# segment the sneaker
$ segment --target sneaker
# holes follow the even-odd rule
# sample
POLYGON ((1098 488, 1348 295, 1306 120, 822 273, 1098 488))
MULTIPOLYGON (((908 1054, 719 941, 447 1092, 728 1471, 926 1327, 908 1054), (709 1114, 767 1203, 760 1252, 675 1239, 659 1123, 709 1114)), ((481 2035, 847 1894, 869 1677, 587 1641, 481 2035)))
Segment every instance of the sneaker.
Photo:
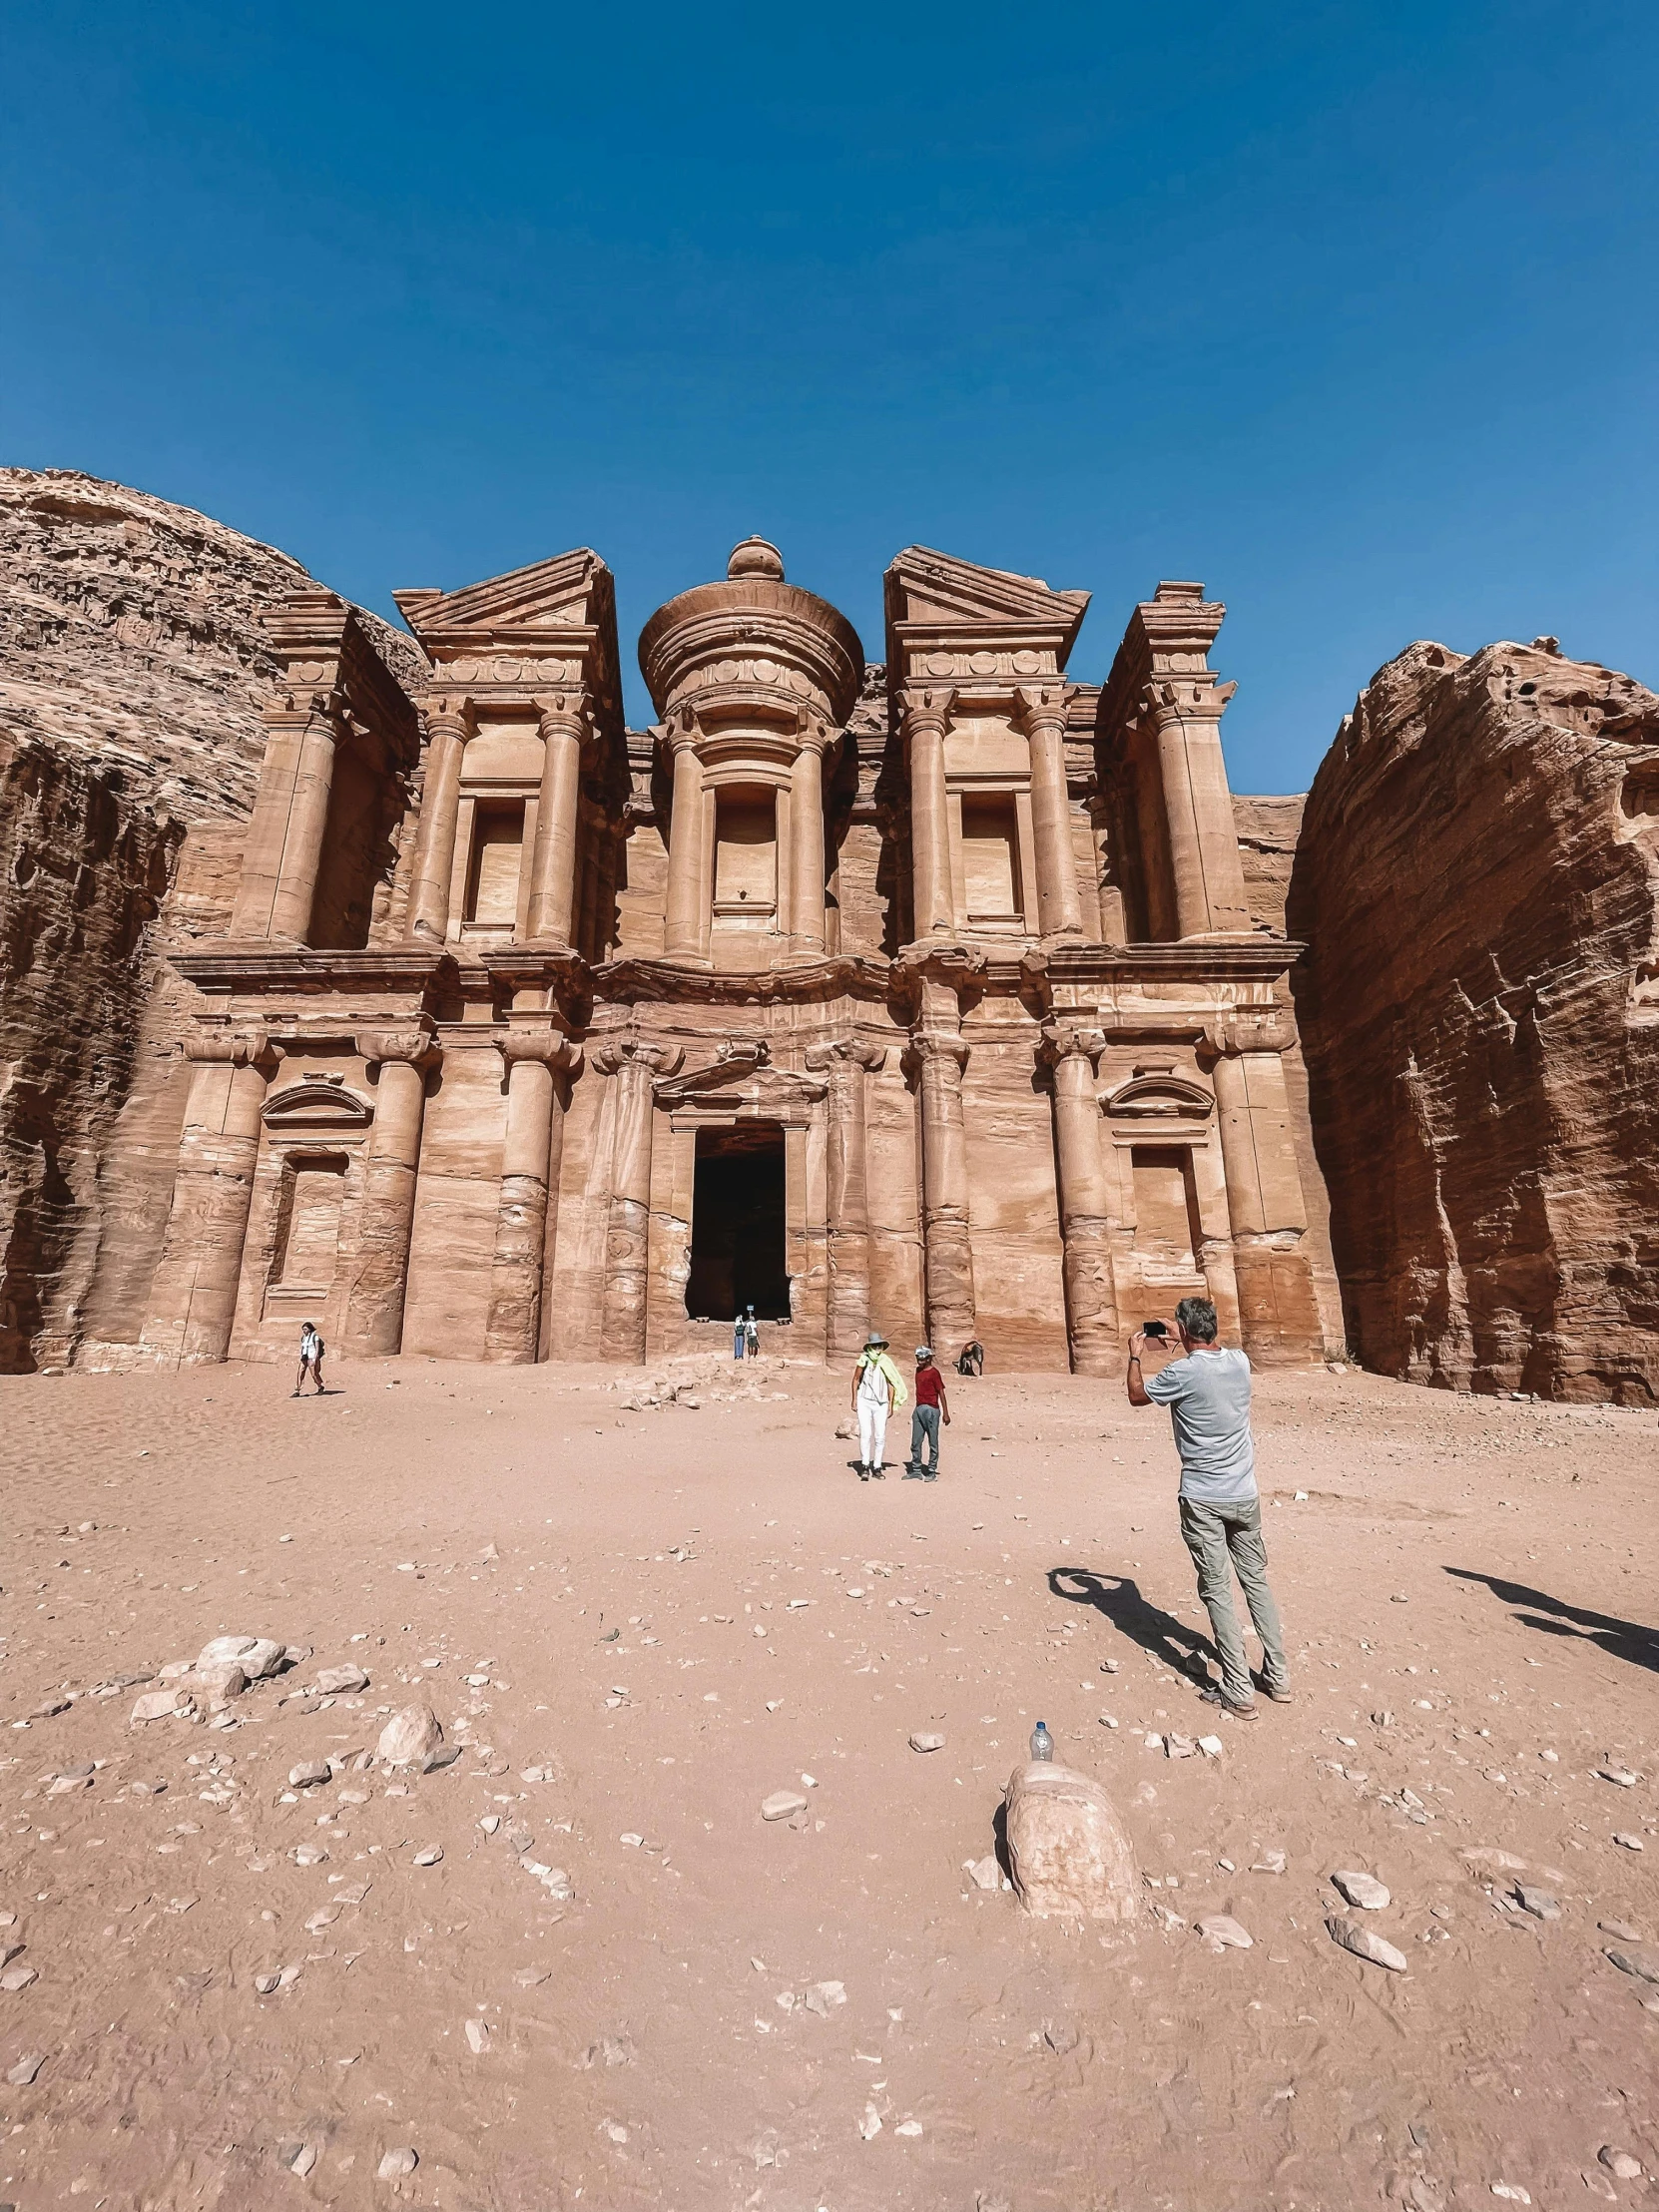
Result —
POLYGON ((1262 1683, 1263 1692, 1272 1702, 1283 1703, 1294 1702, 1294 1693, 1287 1683, 1280 1682, 1271 1682, 1264 1679, 1262 1683))
POLYGON ((870 1469, 871 1476, 875 1479, 884 1479, 884 1462, 880 1463, 872 1463, 870 1469))
POLYGON ((936 1471, 924 1471, 921 1478, 930 1482, 936 1480, 936 1471))
POLYGON ((1258 1715, 1254 1702, 1238 1703, 1228 1698, 1220 1686, 1214 1685, 1201 1693, 1201 1701, 1216 1706, 1225 1713, 1239 1720, 1254 1720, 1258 1715))

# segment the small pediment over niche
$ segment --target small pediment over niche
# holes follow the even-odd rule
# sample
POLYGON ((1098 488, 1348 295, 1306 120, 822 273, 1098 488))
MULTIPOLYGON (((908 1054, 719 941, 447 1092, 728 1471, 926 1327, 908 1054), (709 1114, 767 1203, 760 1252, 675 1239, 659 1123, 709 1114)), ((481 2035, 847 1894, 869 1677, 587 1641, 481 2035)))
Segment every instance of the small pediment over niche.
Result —
POLYGON ((1199 1085, 1169 1072, 1138 1075, 1102 1096, 1103 1109, 1114 1119, 1145 1121, 1188 1121, 1207 1118, 1215 1105, 1212 1095, 1199 1085))
POLYGON ((263 1109, 262 1117, 267 1127, 276 1133, 364 1129, 372 1122, 374 1109, 369 1099, 324 1080, 303 1079, 272 1095, 263 1109))
POLYGON ((805 1118, 811 1107, 828 1094, 825 1081, 764 1065, 756 1066, 747 1053, 733 1056, 734 1063, 717 1063, 684 1076, 666 1079, 654 1086, 659 1105, 675 1110, 702 1110, 789 1122, 805 1118))

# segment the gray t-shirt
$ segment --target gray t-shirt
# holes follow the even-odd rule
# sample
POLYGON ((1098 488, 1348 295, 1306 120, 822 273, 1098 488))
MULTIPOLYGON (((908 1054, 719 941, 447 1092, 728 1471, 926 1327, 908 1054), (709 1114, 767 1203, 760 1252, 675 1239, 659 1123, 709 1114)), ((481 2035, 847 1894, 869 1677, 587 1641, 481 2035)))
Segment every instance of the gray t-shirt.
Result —
POLYGON ((1236 1503, 1257 1497, 1250 1415, 1251 1392, 1250 1362, 1240 1350, 1222 1349, 1196 1352, 1172 1362, 1144 1384, 1152 1401, 1169 1406, 1182 1468, 1179 1494, 1198 1503, 1236 1503))

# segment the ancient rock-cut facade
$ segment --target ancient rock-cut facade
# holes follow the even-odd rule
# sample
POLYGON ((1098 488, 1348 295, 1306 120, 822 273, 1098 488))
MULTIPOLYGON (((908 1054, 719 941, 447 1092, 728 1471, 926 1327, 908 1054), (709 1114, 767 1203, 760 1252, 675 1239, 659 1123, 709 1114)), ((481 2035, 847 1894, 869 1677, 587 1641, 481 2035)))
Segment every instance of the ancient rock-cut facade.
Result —
POLYGON ((1659 699, 1626 676, 1563 658, 1552 638, 1494 645, 1466 659, 1436 644, 1416 643, 1374 678, 1345 723, 1310 792, 1290 894, 1290 926, 1310 942, 1296 985, 1350 1337, 1368 1368, 1438 1385, 1650 1404, 1659 1393, 1659 699))
POLYGON ((291 593, 269 625, 283 670, 229 929, 176 962, 202 994, 175 1189, 142 1339, 155 1358, 278 1357, 307 1317, 347 1353, 638 1362, 693 1349, 743 1306, 788 1329, 791 1352, 838 1360, 875 1324, 951 1355, 977 1336, 1000 1364, 1102 1373, 1135 1323, 1190 1291, 1214 1297, 1228 1335, 1268 1362, 1318 1356, 1323 1333, 1284 1058, 1295 1032, 1282 984, 1295 947, 1252 923, 1219 734, 1229 695, 1207 663, 1224 611, 1193 584, 1165 584, 1133 614, 1104 688, 1065 676, 1087 596, 911 547, 886 572, 886 666, 867 667, 849 624, 756 539, 737 548, 726 575, 659 608, 639 643, 657 725, 626 730, 611 573, 585 550, 459 590, 395 595, 431 671, 412 702, 344 603, 317 589, 291 593))

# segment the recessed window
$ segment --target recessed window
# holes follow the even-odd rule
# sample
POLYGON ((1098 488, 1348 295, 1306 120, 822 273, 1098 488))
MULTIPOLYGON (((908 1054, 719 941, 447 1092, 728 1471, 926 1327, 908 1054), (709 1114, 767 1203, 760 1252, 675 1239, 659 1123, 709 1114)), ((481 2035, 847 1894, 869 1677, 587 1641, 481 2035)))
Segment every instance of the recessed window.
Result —
POLYGON ((723 915, 774 914, 777 906, 777 816, 775 791, 740 789, 719 791, 716 801, 716 849, 714 897, 715 911, 723 915))
POLYGON ((1019 872, 1016 813, 1013 795, 966 795, 962 802, 963 880, 969 921, 985 926, 1023 927, 1024 914, 1019 872))
POLYGON ((467 922, 512 927, 516 919, 524 834, 524 804, 520 801, 479 806, 475 814, 464 918, 467 922))

